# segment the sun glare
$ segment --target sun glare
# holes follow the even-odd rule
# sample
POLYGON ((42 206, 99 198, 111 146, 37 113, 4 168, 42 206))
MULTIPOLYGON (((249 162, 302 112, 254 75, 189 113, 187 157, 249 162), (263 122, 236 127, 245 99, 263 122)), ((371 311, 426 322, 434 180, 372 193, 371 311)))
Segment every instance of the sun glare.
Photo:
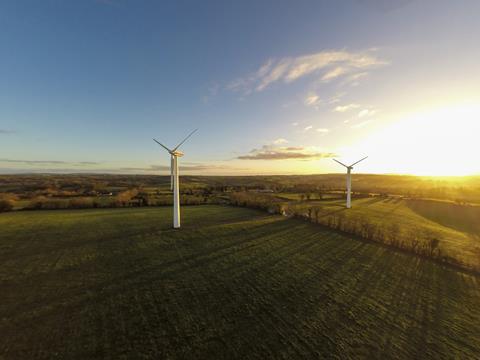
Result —
POLYGON ((369 162, 365 164, 364 169, 369 172, 384 173, 398 173, 418 175, 441 176, 455 176, 479 174, 480 170, 479 156, 480 152, 480 105, 464 105, 417 113, 394 122, 389 126, 375 133, 364 141, 353 148, 356 153, 364 153, 370 155, 369 162))

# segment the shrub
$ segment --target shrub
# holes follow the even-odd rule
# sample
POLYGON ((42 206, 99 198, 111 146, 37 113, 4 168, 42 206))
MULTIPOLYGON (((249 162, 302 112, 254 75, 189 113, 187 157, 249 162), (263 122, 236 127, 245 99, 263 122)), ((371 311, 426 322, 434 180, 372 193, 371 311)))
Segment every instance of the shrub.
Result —
POLYGON ((427 242, 427 247, 429 255, 433 257, 437 252, 440 255, 438 247, 440 243, 440 239, 439 239, 435 236, 432 235, 428 237, 427 242))
POLYGON ((44 208, 43 207, 44 202, 48 201, 46 200, 48 199, 42 196, 38 196, 31 200, 30 203, 24 208, 27 209, 31 210, 38 209, 36 210, 44 208))
POLYGON ((69 201, 69 208, 79 209, 86 208, 92 208, 93 206, 93 200, 90 198, 76 198, 69 201))
POLYGON ((13 208, 13 201, 11 200, 4 199, 0 200, 0 212, 4 212, 11 211, 13 208))
POLYGON ((46 200, 41 203, 41 209, 51 210, 60 209, 65 209, 69 207, 69 203, 66 201, 50 199, 46 200))

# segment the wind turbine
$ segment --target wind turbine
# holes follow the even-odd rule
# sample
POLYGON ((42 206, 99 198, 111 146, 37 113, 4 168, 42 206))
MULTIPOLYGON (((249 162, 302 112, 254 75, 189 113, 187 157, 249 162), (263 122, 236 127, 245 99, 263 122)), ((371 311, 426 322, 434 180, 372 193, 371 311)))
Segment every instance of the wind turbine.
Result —
POLYGON ((366 159, 368 156, 348 166, 339 161, 335 159, 333 159, 333 160, 346 168, 347 168, 347 202, 346 206, 349 210, 351 207, 351 171, 353 168, 353 166, 366 159))
POLYGON ((173 212, 173 228, 180 228, 180 212, 179 189, 179 178, 178 161, 178 157, 181 157, 185 154, 177 149, 199 129, 195 129, 173 149, 168 148, 155 139, 152 139, 170 153, 171 161, 170 175, 171 179, 171 189, 173 192, 173 205, 174 203, 173 212))

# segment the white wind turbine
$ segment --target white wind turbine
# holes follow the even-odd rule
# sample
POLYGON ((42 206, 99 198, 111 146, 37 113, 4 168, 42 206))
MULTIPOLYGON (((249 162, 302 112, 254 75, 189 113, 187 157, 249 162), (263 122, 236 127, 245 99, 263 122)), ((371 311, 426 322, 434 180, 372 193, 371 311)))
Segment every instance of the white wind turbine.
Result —
POLYGON ((333 159, 333 160, 346 168, 347 168, 347 202, 346 206, 349 210, 351 207, 351 171, 353 168, 353 166, 366 159, 368 156, 348 166, 335 159, 333 159))
POLYGON ((184 154, 177 149, 194 133, 199 129, 195 129, 182 141, 174 148, 170 149, 165 146, 155 139, 153 139, 154 141, 168 151, 171 157, 171 189, 173 192, 173 202, 174 206, 173 211, 173 228, 180 228, 180 211, 179 188, 179 178, 178 161, 178 157, 182 157, 184 154))

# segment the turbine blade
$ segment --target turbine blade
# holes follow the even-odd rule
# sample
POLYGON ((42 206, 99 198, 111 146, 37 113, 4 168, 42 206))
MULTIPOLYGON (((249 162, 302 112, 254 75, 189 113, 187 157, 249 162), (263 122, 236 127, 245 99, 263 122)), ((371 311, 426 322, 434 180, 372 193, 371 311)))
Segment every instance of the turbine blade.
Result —
POLYGON ((352 167, 362 161, 368 158, 368 157, 369 156, 365 157, 351 165, 349 166, 352 167))
POLYGON ((347 168, 348 168, 348 166, 335 159, 333 159, 334 161, 347 168))
POLYGON ((171 151, 176 151, 187 139, 195 133, 198 129, 193 130, 183 141, 182 141, 171 151))
POLYGON ((173 152, 165 146, 155 139, 153 139, 154 141, 165 149, 170 153, 173 152))

